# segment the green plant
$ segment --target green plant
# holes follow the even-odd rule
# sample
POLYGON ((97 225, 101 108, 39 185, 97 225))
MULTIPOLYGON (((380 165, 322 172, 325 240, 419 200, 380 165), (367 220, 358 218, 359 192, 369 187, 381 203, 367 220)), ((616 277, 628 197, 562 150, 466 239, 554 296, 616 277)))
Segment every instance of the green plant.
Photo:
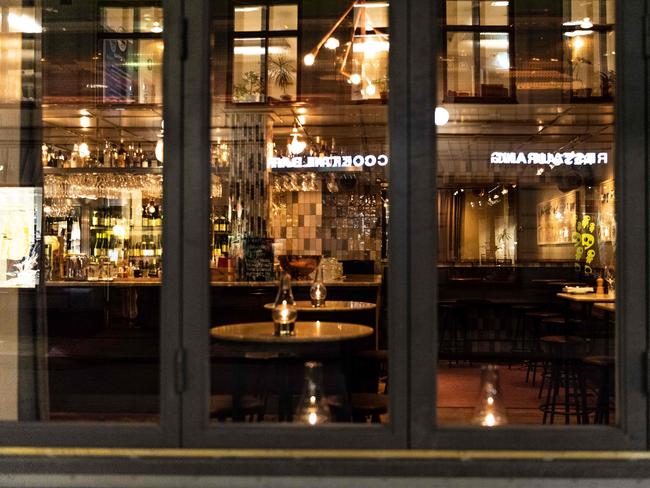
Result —
POLYGON ((389 81, 388 76, 384 76, 384 77, 374 80, 373 83, 377 88, 380 93, 387 93, 388 91, 388 83, 389 81))
POLYGON ((503 247, 504 258, 508 259, 508 244, 511 239, 512 239, 512 235, 508 233, 507 227, 506 229, 505 226, 501 232, 497 234, 497 240, 503 247))
POLYGON ((235 84, 233 87, 233 96, 236 101, 258 101, 262 90, 262 78, 256 71, 249 71, 242 74, 242 83, 235 84))
POLYGON ((294 65, 286 56, 279 56, 275 57, 271 56, 269 59, 269 77, 282 91, 286 96, 288 87, 294 84, 294 73, 297 71, 294 65))
POLYGON ((609 70, 600 72, 601 90, 601 96, 605 97, 609 97, 614 95, 616 84, 616 72, 613 70, 609 70))

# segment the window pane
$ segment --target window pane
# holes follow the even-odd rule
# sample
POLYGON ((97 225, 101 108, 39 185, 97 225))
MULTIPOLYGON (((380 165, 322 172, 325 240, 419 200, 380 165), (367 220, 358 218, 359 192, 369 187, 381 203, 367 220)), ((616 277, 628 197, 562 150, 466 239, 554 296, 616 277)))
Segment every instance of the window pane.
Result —
POLYGON ((447 96, 451 99, 459 97, 470 97, 477 96, 476 85, 476 67, 474 47, 474 33, 455 33, 447 33, 446 79, 447 87, 447 96))
POLYGON ((248 5, 242 5, 234 7, 234 20, 235 18, 234 26, 236 32, 253 31, 260 31, 264 28, 266 8, 264 6, 248 5))
POLYGON ((286 30, 296 30, 298 27, 298 5, 277 5, 270 7, 269 22, 269 28, 271 31, 286 30))
MULTIPOLYGON (((441 65, 436 113, 437 137, 438 284, 439 350, 437 377, 437 422, 439 426, 468 425, 532 424, 537 425, 594 423, 616 425, 615 393, 616 291, 615 135, 613 94, 616 81, 614 33, 563 25, 570 13, 560 11, 556 2, 517 2, 510 32, 447 32, 446 64, 441 65), (494 103, 510 95, 510 70, 516 74, 516 103, 494 103), (462 100, 480 93, 480 99, 462 100)), ((566 10, 573 4, 590 2, 563 2, 566 10)), ((610 9, 610 0, 598 4, 610 9)))
POLYGON ((263 69, 266 51, 264 39, 234 39, 234 53, 232 71, 232 98, 234 102, 259 102, 264 101, 264 89, 265 81, 263 75, 263 69))
POLYGON ((162 8, 158 7, 100 7, 102 20, 101 25, 102 30, 109 32, 127 33, 128 32, 143 32, 159 34, 162 32, 163 22, 162 8))
POLYGON ((480 3, 480 25, 508 25, 508 12, 509 0, 482 0, 480 3))
POLYGON ((159 417, 159 320, 163 217, 162 174, 162 89, 161 70, 163 43, 153 22, 162 22, 161 8, 136 6, 98 7, 96 3, 74 2, 74 8, 59 4, 56 8, 9 8, 0 1, 0 97, 2 101, 3 143, 0 153, 0 310, 3 317, 0 338, 3 395, 0 401, 0 419, 18 421, 157 422, 159 417), (138 39, 113 36, 138 31, 138 39))
POLYGON ((297 38, 271 38, 269 41, 269 51, 267 68, 268 90, 268 96, 277 99, 285 101, 295 100, 296 96, 297 80, 297 38))
POLYGON ((446 21, 448 25, 472 25, 473 23, 472 0, 446 0, 446 21))
MULTIPOLYGON (((387 133, 388 61, 388 31, 378 26, 386 21, 379 6, 352 8, 327 40, 323 38, 347 10, 340 2, 319 2, 308 7, 309 28, 300 37, 271 33, 262 39, 246 40, 235 37, 235 56, 230 58, 227 48, 230 34, 227 29, 228 1, 213 3, 213 68, 212 117, 211 262, 211 331, 205 330, 205 340, 211 343, 210 415, 213 422, 251 421, 321 423, 320 411, 327 410, 329 421, 388 422, 386 311, 384 275, 388 245, 388 174, 389 152, 387 133), (283 275, 290 272, 292 293, 298 309, 295 335, 275 335, 274 308, 283 275), (221 79, 240 84, 244 73, 266 74, 260 84, 262 94, 251 98, 257 105, 227 104, 221 79), (320 374, 304 364, 313 360, 323 365, 320 374), (312 395, 308 393, 311 380, 318 386, 312 395), (322 409, 310 406, 311 396, 322 409), (249 331, 239 337, 237 330, 249 331), (314 275, 320 269, 322 280, 314 275)), ((279 310, 275 312, 278 334, 291 328, 279 310)), ((233 89, 233 101, 245 101, 241 91, 233 89)))

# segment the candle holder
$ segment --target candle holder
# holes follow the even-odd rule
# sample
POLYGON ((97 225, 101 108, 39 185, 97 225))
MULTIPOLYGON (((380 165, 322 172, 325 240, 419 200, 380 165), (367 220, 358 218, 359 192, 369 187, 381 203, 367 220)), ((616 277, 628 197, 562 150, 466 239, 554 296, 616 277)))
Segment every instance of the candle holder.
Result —
POLYGON ((277 336, 288 336, 295 335, 295 324, 297 317, 297 311, 292 293, 290 275, 284 274, 281 279, 277 295, 272 313, 272 317, 274 325, 274 334, 277 336))
POLYGON ((499 375, 498 368, 493 365, 486 365, 481 368, 481 388, 478 402, 476 406, 472 420, 472 424, 487 427, 493 427, 507 424, 508 421, 499 384, 499 375))
POLYGON ((315 277, 313 283, 310 288, 310 293, 311 303, 313 307, 319 308, 324 306, 327 294, 327 290, 324 284, 323 279, 323 269, 322 265, 319 265, 316 271, 315 277))
POLYGON ((318 362, 307 362, 305 365, 305 371, 303 392, 297 407, 295 418, 295 422, 314 426, 331 421, 331 413, 324 394, 323 381, 322 364, 318 362))

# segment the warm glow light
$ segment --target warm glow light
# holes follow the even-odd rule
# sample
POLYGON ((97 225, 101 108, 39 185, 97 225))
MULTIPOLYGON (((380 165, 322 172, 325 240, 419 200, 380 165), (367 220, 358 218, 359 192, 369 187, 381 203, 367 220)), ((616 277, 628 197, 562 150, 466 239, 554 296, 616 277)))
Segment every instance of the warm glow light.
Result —
POLYGON ((328 49, 332 50, 337 49, 340 45, 340 43, 338 39, 334 37, 329 37, 326 42, 324 46, 328 49))
POLYGON ((355 73, 350 76, 350 82, 354 85, 359 85, 361 82, 361 76, 357 73, 355 73))
POLYGON ((593 27, 593 23, 591 21, 589 17, 585 17, 580 24, 580 27, 583 29, 590 29, 593 27))
POLYGON ((495 414, 489 413, 485 416, 484 425, 485 425, 490 427, 495 426, 496 422, 494 415, 495 414))
POLYGON ((311 66, 314 64, 315 60, 315 55, 311 53, 308 53, 308 54, 304 56, 304 64, 307 66, 311 66))
POLYGON ((365 42, 355 42, 353 45, 353 53, 362 53, 366 55, 371 56, 375 55, 381 52, 389 52, 389 41, 366 40, 365 42))
MULTIPOLYGON (((256 56, 265 54, 265 48, 261 46, 234 46, 234 54, 239 55, 247 56, 256 55, 256 56)), ((281 54, 285 54, 285 50, 278 46, 268 46, 268 54, 275 54, 279 55, 281 54)))
POLYGON ((365 89, 366 95, 369 96, 374 96, 376 93, 376 86, 371 83, 369 83, 365 89))
POLYGON ((158 21, 154 21, 150 30, 153 33, 162 33, 163 31, 162 27, 158 21))
POLYGON ((357 8, 385 8, 389 7, 389 3, 385 2, 374 2, 376 3, 369 2, 365 2, 367 3, 363 3, 355 4, 354 7, 357 8))
POLYGON ((85 115, 80 118, 80 125, 82 128, 86 128, 90 127, 91 122, 89 117, 85 115))
POLYGON ((164 144, 163 141, 162 137, 159 137, 155 147, 155 156, 158 161, 162 163, 163 163, 164 144))
POLYGON ((435 121, 435 125, 440 126, 442 126, 448 123, 449 119, 449 112, 443 107, 436 107, 434 117, 435 121))
POLYGON ((83 142, 79 145, 78 150, 79 156, 82 158, 86 158, 90 156, 90 151, 87 143, 83 142))
POLYGON ((573 31, 566 32, 563 34, 567 37, 577 37, 589 35, 593 34, 594 31, 590 30, 577 30, 573 31))
POLYGON ((579 37, 577 37, 573 42, 573 48, 577 50, 581 49, 585 44, 584 40, 579 37))
POLYGON ((299 135, 296 133, 292 133, 292 140, 287 146, 289 152, 293 155, 297 155, 302 153, 306 147, 306 142, 298 140, 299 135))
POLYGON ((33 33, 41 33, 42 29, 41 25, 36 21, 34 17, 24 14, 20 15, 10 12, 7 17, 10 32, 33 33))
POLYGON ((318 421, 318 418, 317 413, 313 412, 311 412, 308 417, 308 421, 310 425, 316 425, 318 421))
POLYGON ((491 6, 496 7, 506 7, 509 5, 509 1, 492 1, 491 4, 491 6))
POLYGON ((297 113, 300 114, 305 114, 307 113, 307 109, 304 107, 300 107, 297 109, 297 113))

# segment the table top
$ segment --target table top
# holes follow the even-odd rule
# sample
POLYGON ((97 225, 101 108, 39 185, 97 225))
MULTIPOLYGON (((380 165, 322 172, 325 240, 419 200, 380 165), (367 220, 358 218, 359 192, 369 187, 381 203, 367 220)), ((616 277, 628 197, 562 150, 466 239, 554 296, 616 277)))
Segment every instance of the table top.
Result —
POLYGON ((367 326, 349 323, 312 321, 300 321, 295 323, 295 336, 274 336, 274 326, 272 322, 262 322, 231 324, 214 327, 210 331, 213 338, 225 341, 284 344, 301 343, 338 342, 363 338, 372 335, 373 329, 367 326))
POLYGON ((613 313, 616 311, 616 307, 615 303, 611 302, 607 303, 599 303, 601 302, 593 304, 595 305, 593 306, 598 309, 613 313))
MULTIPOLYGON (((362 311, 376 309, 376 304, 371 302, 349 301, 342 301, 330 300, 320 307, 313 307, 310 301, 295 301, 295 306, 299 312, 333 312, 356 311, 362 311)), ((272 310, 274 306, 274 303, 265 303, 264 308, 268 310, 272 310)))
POLYGON ((558 293, 557 296, 561 298, 576 302, 588 303, 605 302, 611 303, 615 301, 615 294, 611 293, 612 294, 586 293, 582 294, 558 293))

